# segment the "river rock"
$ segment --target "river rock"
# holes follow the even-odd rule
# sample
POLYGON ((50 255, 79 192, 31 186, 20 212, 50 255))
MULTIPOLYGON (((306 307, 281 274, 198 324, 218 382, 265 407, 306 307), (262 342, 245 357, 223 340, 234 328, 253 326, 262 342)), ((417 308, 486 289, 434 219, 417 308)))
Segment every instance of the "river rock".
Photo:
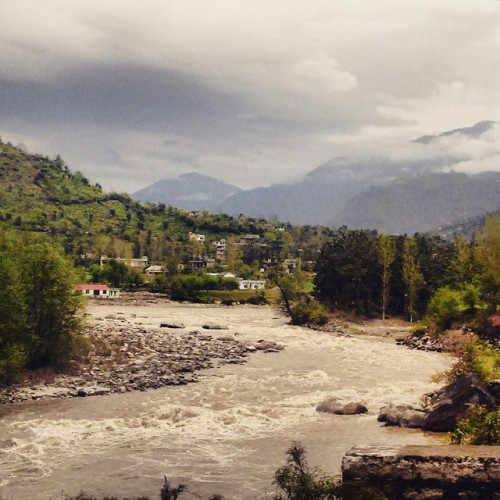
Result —
POLYGON ((347 415, 362 414, 367 413, 368 409, 364 403, 362 402, 351 402, 344 405, 340 414, 347 415))
POLYGON ((160 325, 161 329, 162 328, 183 329, 186 326, 182 323, 178 322, 162 322, 160 325))
POLYGON ((280 350, 284 349, 284 346, 272 341, 259 340, 254 347, 258 350, 264 351, 273 350, 280 350))
POLYGON ((336 398, 332 397, 322 402, 316 407, 316 411, 330 413, 340 415, 350 415, 366 413, 368 410, 365 404, 361 402, 351 402, 346 404, 340 401, 336 398))
POLYGON ((427 430, 446 432, 453 430, 456 422, 465 412, 472 405, 495 405, 495 398, 489 393, 485 384, 475 374, 461 375, 455 381, 438 391, 431 401, 431 406, 426 416, 422 427, 427 430))
POLYGON ((409 408, 404 411, 404 412, 400 420, 400 426, 407 428, 422 428, 426 414, 424 410, 409 408))
POLYGON ((409 409, 409 407, 404 405, 396 405, 392 402, 385 406, 380 409, 378 417, 378 421, 386 423, 386 426, 396 426, 400 425, 401 420, 405 411, 409 409))
POLYGON ((203 329, 214 330, 228 330, 228 327, 225 325, 216 324, 212 323, 207 323, 203 325, 202 326, 203 329))

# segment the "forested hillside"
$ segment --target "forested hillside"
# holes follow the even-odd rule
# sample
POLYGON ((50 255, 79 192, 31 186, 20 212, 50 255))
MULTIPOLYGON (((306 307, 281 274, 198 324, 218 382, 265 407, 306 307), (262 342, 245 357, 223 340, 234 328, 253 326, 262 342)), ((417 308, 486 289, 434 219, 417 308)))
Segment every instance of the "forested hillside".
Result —
POLYGON ((192 213, 162 204, 141 204, 124 193, 105 193, 98 184, 91 184, 80 172, 72 173, 61 158, 51 159, 45 156, 26 153, 8 143, 0 142, 0 225, 28 231, 47 233, 64 246, 65 252, 75 256, 88 253, 104 253, 110 256, 132 256, 149 255, 151 259, 168 257, 169 253, 179 251, 179 244, 187 242, 189 231, 202 232, 213 238, 250 233, 263 235, 266 231, 275 229, 277 224, 271 224, 262 219, 241 217, 235 218, 221 214, 211 215, 205 212, 192 213))

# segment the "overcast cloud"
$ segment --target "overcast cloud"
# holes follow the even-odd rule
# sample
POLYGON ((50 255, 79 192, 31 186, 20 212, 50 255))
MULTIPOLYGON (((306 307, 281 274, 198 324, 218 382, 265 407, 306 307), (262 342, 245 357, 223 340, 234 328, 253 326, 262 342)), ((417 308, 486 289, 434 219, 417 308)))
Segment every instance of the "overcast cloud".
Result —
POLYGON ((339 156, 366 158, 383 155, 396 160, 441 157, 460 158, 458 168, 464 171, 500 170, 500 126, 494 126, 478 137, 456 134, 425 144, 410 142, 420 136, 471 125, 484 120, 500 120, 500 2, 496 0, 381 0, 377 1, 295 0, 134 0, 0 0, 2 11, 0 35, 0 132, 3 139, 25 144, 30 151, 62 155, 74 170, 80 170, 106 188, 133 191, 157 180, 193 170, 221 178, 245 188, 292 180, 322 163, 339 156))

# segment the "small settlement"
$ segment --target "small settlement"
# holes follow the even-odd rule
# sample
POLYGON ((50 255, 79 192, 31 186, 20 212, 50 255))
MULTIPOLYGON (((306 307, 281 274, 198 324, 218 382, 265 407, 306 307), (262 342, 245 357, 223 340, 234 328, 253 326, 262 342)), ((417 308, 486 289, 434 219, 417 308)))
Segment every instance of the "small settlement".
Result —
MULTIPOLYGON (((209 240, 205 234, 189 232, 187 236, 185 246, 187 250, 185 259, 177 265, 175 272, 186 272, 235 280, 239 290, 262 290, 266 288, 266 280, 269 270, 279 267, 286 273, 292 272, 301 265, 300 254, 298 259, 290 258, 287 252, 283 252, 284 244, 281 239, 266 239, 257 234, 247 234, 239 238, 224 238, 209 240), (234 265, 235 261, 242 263, 239 267, 234 265), (238 268, 242 273, 241 277, 234 273, 239 273, 238 268)), ((166 264, 157 259, 151 261, 149 256, 131 257, 100 255, 98 261, 101 269, 112 261, 123 264, 136 273, 141 274, 141 283, 154 283, 162 279, 169 273, 166 264)), ((86 283, 74 286, 76 291, 87 297, 104 299, 109 298, 116 298, 120 296, 119 288, 113 288, 104 283, 86 283)))

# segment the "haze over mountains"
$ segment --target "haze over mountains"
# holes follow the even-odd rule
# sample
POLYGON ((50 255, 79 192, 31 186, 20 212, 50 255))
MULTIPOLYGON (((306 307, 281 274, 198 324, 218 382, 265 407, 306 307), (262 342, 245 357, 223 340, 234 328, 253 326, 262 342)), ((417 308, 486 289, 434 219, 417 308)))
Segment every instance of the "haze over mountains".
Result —
POLYGON ((468 141, 468 152, 479 138, 483 141, 477 144, 477 150, 484 146, 484 136, 500 128, 497 121, 484 121, 471 126, 420 137, 410 142, 411 154, 401 159, 390 158, 389 154, 360 158, 335 158, 314 169, 298 181, 256 188, 245 191, 216 179, 198 174, 185 174, 176 179, 160 181, 133 194, 140 200, 161 202, 192 210, 203 209, 237 215, 260 216, 301 224, 336 226, 346 225, 353 228, 372 228, 392 233, 410 233, 430 230, 499 209, 500 203, 500 172, 494 171, 471 175, 454 172, 453 167, 459 169, 475 160, 467 153, 451 156, 445 146, 451 141, 468 141))
POLYGON ((215 211, 226 198, 241 191, 238 187, 226 183, 209 176, 194 172, 183 174, 173 179, 167 179, 161 180, 134 193, 133 197, 144 202, 150 202, 165 203, 180 208, 191 210, 204 210, 215 211))

